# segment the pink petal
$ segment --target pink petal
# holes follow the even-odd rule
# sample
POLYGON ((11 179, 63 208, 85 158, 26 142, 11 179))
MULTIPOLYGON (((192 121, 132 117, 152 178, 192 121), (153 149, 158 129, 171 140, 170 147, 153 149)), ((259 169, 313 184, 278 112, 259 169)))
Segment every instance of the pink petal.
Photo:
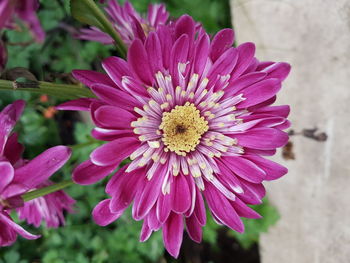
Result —
POLYGON ((151 180, 144 179, 145 183, 143 189, 140 188, 136 195, 134 202, 133 211, 133 215, 136 220, 142 219, 146 216, 153 206, 157 200, 161 193, 161 188, 166 171, 168 165, 162 165, 157 168, 155 175, 157 176, 153 176, 151 180))
POLYGON ((266 176, 265 180, 275 180, 281 177, 287 173, 288 169, 281 165, 277 163, 267 159, 261 157, 256 155, 255 156, 251 155, 247 155, 246 158, 251 160, 262 169, 266 172, 266 176))
POLYGON ((31 240, 36 239, 40 237, 40 235, 34 235, 30 233, 25 230, 20 226, 18 225, 13 221, 6 215, 2 212, 0 212, 0 221, 3 221, 9 227, 23 237, 31 240))
POLYGON ((242 217, 254 219, 258 219, 263 217, 262 216, 258 214, 258 213, 248 206, 238 198, 237 197, 235 201, 230 201, 231 204, 239 216, 242 217))
POLYGON ((234 40, 234 31, 231 29, 224 29, 220 31, 214 36, 214 37, 211 44, 211 57, 212 61, 216 61, 228 48, 232 47, 234 40))
POLYGON ((241 220, 236 212, 231 205, 228 199, 221 193, 210 183, 206 183, 205 186, 204 194, 209 207, 211 212, 224 224, 236 231, 242 233, 244 230, 244 226, 241 220))
POLYGON ((202 228, 197 219, 194 215, 190 216, 191 217, 186 218, 186 222, 187 232, 192 240, 198 243, 200 243, 202 240, 202 228))
POLYGON ((248 74, 247 74, 233 80, 225 90, 224 98, 226 98, 239 94, 240 91, 255 83, 259 82, 265 78, 267 74, 263 72, 253 72, 248 74))
POLYGON ((239 54, 237 63, 233 72, 232 73, 231 77, 234 79, 235 78, 242 75, 242 74, 248 67, 251 63, 254 57, 255 51, 255 45, 252 43, 248 42, 238 46, 237 49, 239 54))
POLYGON ((199 40, 197 45, 196 46, 195 56, 193 64, 193 69, 194 73, 201 75, 204 70, 208 57, 209 52, 210 48, 210 40, 208 35, 206 34, 204 34, 199 40))
POLYGON ((194 35, 195 29, 195 23, 191 16, 187 15, 182 15, 181 17, 177 19, 175 26, 175 38, 177 39, 181 37, 183 35, 187 35, 188 38, 192 41, 194 35))
POLYGON ((277 129, 271 128, 255 128, 257 129, 248 130, 241 134, 236 134, 232 136, 237 139, 240 146, 259 149, 264 150, 272 150, 276 148, 284 146, 288 141, 288 134, 277 129))
POLYGON ((12 163, 10 164, 15 164, 21 157, 24 150, 24 146, 18 142, 18 137, 17 133, 13 133, 8 139, 4 149, 4 156, 12 163))
POLYGON ((10 163, 9 162, 1 161, 0 164, 0 172, 1 176, 0 185, 0 193, 5 189, 8 184, 13 180, 14 174, 14 169, 10 163))
POLYGON ((61 110, 66 110, 83 111, 89 111, 90 109, 90 104, 97 99, 83 98, 79 98, 81 99, 72 100, 61 104, 55 107, 56 109, 61 110))
POLYGON ((103 73, 98 72, 89 70, 73 70, 72 73, 73 76, 82 83, 87 86, 90 87, 94 84, 99 83, 104 84, 109 86, 113 86, 115 85, 111 79, 110 80, 109 76, 103 73))
POLYGON ((123 214, 124 210, 117 213, 113 213, 111 212, 109 207, 110 203, 110 199, 106 199, 102 201, 94 208, 92 213, 94 221, 99 225, 101 226, 105 226, 115 221, 116 220, 123 214))
POLYGON ((193 213, 197 220, 200 225, 203 226, 206 224, 206 211, 202 194, 197 188, 196 191, 196 199, 194 211, 193 213))
POLYGON ((231 156, 229 157, 223 157, 223 160, 228 167, 236 174, 242 178, 250 182, 257 183, 261 183, 264 179, 266 175, 266 173, 251 161, 242 157, 237 157, 231 156))
POLYGON ((25 165, 15 170, 15 177, 12 183, 23 185, 24 189, 30 190, 36 187, 40 184, 44 182, 52 175, 64 165, 66 161, 70 158, 71 154, 70 148, 63 146, 57 146, 49 149, 42 153, 25 165))
POLYGON ((145 220, 142 226, 142 228, 140 236, 140 242, 144 242, 148 240, 152 233, 153 232, 149 227, 146 221, 148 220, 145 220))
POLYGON ((106 105, 107 106, 102 106, 97 109, 94 113, 95 120, 101 125, 105 128, 122 129, 130 129, 131 131, 131 122, 136 120, 136 118, 133 114, 128 111, 116 106, 112 106, 106 105))
POLYGON ((151 32, 147 38, 146 43, 145 41, 145 46, 149 59, 150 66, 152 74, 154 75, 159 71, 163 70, 161 46, 158 36, 155 32, 151 32))
POLYGON ((94 164, 89 160, 85 161, 79 165, 74 169, 72 177, 75 183, 83 185, 87 185, 95 183, 109 175, 116 167, 116 165, 106 166, 98 166, 94 164))
POLYGON ((159 197, 157 201, 156 211, 157 213, 157 217, 160 222, 163 223, 165 222, 170 214, 171 210, 171 205, 172 197, 170 194, 166 194, 160 193, 159 197))
POLYGON ((179 254, 180 249, 183 237, 183 222, 182 215, 180 214, 171 213, 171 214, 168 218, 167 222, 164 224, 163 231, 163 240, 165 247, 169 253, 171 255, 175 258, 177 258, 179 254))
POLYGON ((208 74, 208 78, 211 79, 216 79, 217 75, 224 76, 230 73, 231 73, 237 62, 238 57, 238 53, 237 49, 233 48, 230 48, 224 52, 215 62, 212 66, 208 74))
POLYGON ((130 66, 138 77, 140 78, 140 80, 146 84, 151 86, 153 81, 153 77, 151 73, 149 61, 145 48, 141 40, 137 39, 135 39, 132 43, 129 48, 128 55, 128 62, 130 66))
POLYGON ((7 106, 1 111, 0 116, 0 155, 2 155, 7 140, 11 132, 22 113, 25 105, 25 102, 22 100, 18 100, 13 103, 7 106))
POLYGON ((106 166, 117 165, 123 160, 127 158, 140 144, 139 140, 133 137, 123 137, 107 143, 95 149, 90 155, 91 162, 99 166, 106 166))
POLYGON ((291 69, 291 67, 288 63, 280 62, 276 62, 278 63, 273 63, 273 64, 267 67, 263 70, 264 72, 268 73, 268 78, 277 78, 281 80, 279 81, 283 81, 289 74, 291 69))
POLYGON ((121 81, 123 76, 129 76, 131 71, 126 61, 118 57, 116 57, 112 56, 105 59, 102 63, 103 68, 116 85, 121 88, 122 86, 121 81))
POLYGON ((245 108, 256 105, 269 99, 273 97, 281 88, 281 84, 280 80, 276 79, 268 79, 259 82, 250 86, 242 91, 243 95, 246 100, 243 101, 238 104, 239 109, 240 108, 245 108))
POLYGON ((172 195, 172 210, 177 213, 181 213, 180 214, 184 213, 190 208, 191 204, 191 194, 188 185, 187 181, 184 176, 184 175, 180 174, 176 176, 175 175, 173 182, 172 181, 172 186, 170 194, 172 195))
POLYGON ((265 196, 266 192, 264 187, 263 184, 256 184, 252 183, 242 180, 241 183, 243 189, 243 193, 241 194, 239 194, 239 198, 244 202, 248 204, 254 204, 252 205, 261 204, 262 202, 262 198, 265 196))
POLYGON ((91 132, 91 134, 95 139, 105 141, 112 141, 119 138, 124 137, 130 137, 134 136, 134 134, 132 130, 116 130, 110 129, 112 130, 95 127, 91 132))
POLYGON ((115 213, 119 211, 127 208, 133 200, 135 196, 136 191, 138 190, 139 182, 143 178, 144 174, 144 169, 140 169, 133 171, 129 173, 125 173, 127 166, 125 166, 117 172, 111 179, 108 183, 106 187, 106 191, 112 198, 110 203, 110 207, 111 211, 115 213))
POLYGON ((287 118, 290 112, 290 106, 288 105, 284 105, 280 106, 268 106, 260 108, 255 111, 255 113, 263 113, 280 116, 286 118, 287 118))
POLYGON ((117 89, 113 87, 102 84, 93 84, 91 88, 94 93, 102 100, 108 104, 115 106, 117 106, 126 110, 133 111, 134 107, 139 105, 139 102, 136 100, 131 96, 125 92, 117 89))

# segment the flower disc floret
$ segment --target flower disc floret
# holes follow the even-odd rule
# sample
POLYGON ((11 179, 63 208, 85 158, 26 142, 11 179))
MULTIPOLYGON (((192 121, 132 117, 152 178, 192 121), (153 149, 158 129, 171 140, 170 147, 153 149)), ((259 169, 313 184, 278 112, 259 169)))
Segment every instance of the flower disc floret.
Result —
POLYGON ((196 147, 200 142, 202 136, 208 129, 208 122, 200 115, 200 111, 195 107, 193 103, 186 102, 184 106, 177 106, 169 112, 163 112, 162 122, 158 129, 163 130, 163 136, 162 140, 164 143, 167 149, 176 153, 176 154, 184 156, 191 151, 194 151, 196 147))

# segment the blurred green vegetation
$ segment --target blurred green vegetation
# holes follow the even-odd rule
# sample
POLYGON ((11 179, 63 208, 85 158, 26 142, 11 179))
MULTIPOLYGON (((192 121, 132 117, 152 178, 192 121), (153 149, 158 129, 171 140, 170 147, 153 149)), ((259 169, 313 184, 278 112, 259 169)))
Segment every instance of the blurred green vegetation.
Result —
MULTIPOLYGON (((11 263, 40 262, 49 263, 122 262, 165 262, 161 233, 154 233, 150 240, 145 243, 138 243, 141 223, 131 219, 130 210, 116 222, 107 227, 99 227, 92 222, 91 211, 98 202, 107 197, 103 190, 106 180, 92 186, 82 186, 76 185, 66 190, 77 202, 74 214, 66 215, 66 226, 58 229, 32 228, 23 224, 25 228, 33 232, 42 234, 42 238, 34 241, 30 241, 20 238, 13 246, 0 249, 0 263, 11 263)), ((100 70, 100 60, 115 53, 113 47, 91 42, 77 40, 69 33, 82 26, 71 18, 69 14, 69 1, 59 0, 42 0, 39 12, 39 17, 47 34, 46 42, 42 45, 34 43, 27 45, 19 45, 32 40, 29 32, 6 31, 5 35, 8 43, 9 60, 6 68, 21 67, 29 68, 39 80, 64 81, 61 77, 63 73, 68 73, 73 69, 91 69, 100 70)), ((59 112, 52 118, 45 118, 44 114, 49 106, 56 105, 62 101, 50 97, 48 101, 42 101, 39 96, 23 92, 1 92, 0 101, 0 109, 17 99, 23 99, 27 101, 27 106, 23 115, 16 128, 20 135, 20 141, 26 146, 25 157, 32 158, 49 147, 63 143, 60 135, 58 119, 62 121, 64 112, 59 112)), ((225 27, 231 27, 228 0, 165 0, 172 17, 177 17, 185 13, 192 15, 196 20, 202 22, 208 32, 212 34, 225 27)), ((229 231, 241 243, 244 248, 249 248, 253 243, 258 241, 259 234, 277 221, 279 213, 265 201, 264 204, 256 208, 265 218, 258 220, 245 220, 246 232, 242 235, 229 231)), ((89 154, 101 142, 93 142, 87 146, 75 148, 71 160, 52 178, 57 181, 70 178, 73 167, 78 163, 87 159, 89 154)), ((78 144, 85 144, 91 141, 90 132, 92 128, 89 124, 73 121, 74 135, 74 141, 78 144)), ((208 215, 208 223, 204 230, 204 239, 216 250, 217 232, 219 227, 208 215)), ((133 0, 134 7, 141 12, 146 11, 148 3, 156 1, 140 0, 133 0)))

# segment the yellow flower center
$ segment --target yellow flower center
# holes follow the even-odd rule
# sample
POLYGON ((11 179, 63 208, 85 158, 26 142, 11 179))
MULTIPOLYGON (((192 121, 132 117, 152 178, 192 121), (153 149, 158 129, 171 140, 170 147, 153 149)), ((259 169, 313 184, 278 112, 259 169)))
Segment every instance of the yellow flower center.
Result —
POLYGON ((208 130, 208 122, 204 118, 200 116, 199 110, 192 104, 186 102, 184 106, 177 106, 169 112, 163 112, 162 122, 159 127, 163 132, 163 136, 162 140, 167 148, 165 149, 175 152, 176 154, 184 156, 191 151, 194 151, 196 147, 199 143, 202 135, 208 130))

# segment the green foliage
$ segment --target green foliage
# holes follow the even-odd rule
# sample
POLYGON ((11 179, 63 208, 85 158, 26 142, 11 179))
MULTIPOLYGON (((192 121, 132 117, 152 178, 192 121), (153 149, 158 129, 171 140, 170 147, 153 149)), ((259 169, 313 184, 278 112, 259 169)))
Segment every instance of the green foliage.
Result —
MULTIPOLYGON (((278 212, 275 207, 270 204, 266 198, 263 200, 263 204, 255 206, 252 206, 254 210, 258 212, 262 217, 261 219, 249 219, 243 218, 243 222, 245 226, 245 231, 243 234, 233 231, 228 231, 228 234, 232 236, 237 239, 243 248, 248 249, 255 243, 259 242, 259 237, 261 233, 267 232, 269 228, 275 224, 278 220, 279 216, 278 212)), ((203 230, 203 239, 207 242, 214 246, 217 241, 217 231, 221 226, 217 224, 212 218, 209 212, 207 214, 207 224, 203 230)))

